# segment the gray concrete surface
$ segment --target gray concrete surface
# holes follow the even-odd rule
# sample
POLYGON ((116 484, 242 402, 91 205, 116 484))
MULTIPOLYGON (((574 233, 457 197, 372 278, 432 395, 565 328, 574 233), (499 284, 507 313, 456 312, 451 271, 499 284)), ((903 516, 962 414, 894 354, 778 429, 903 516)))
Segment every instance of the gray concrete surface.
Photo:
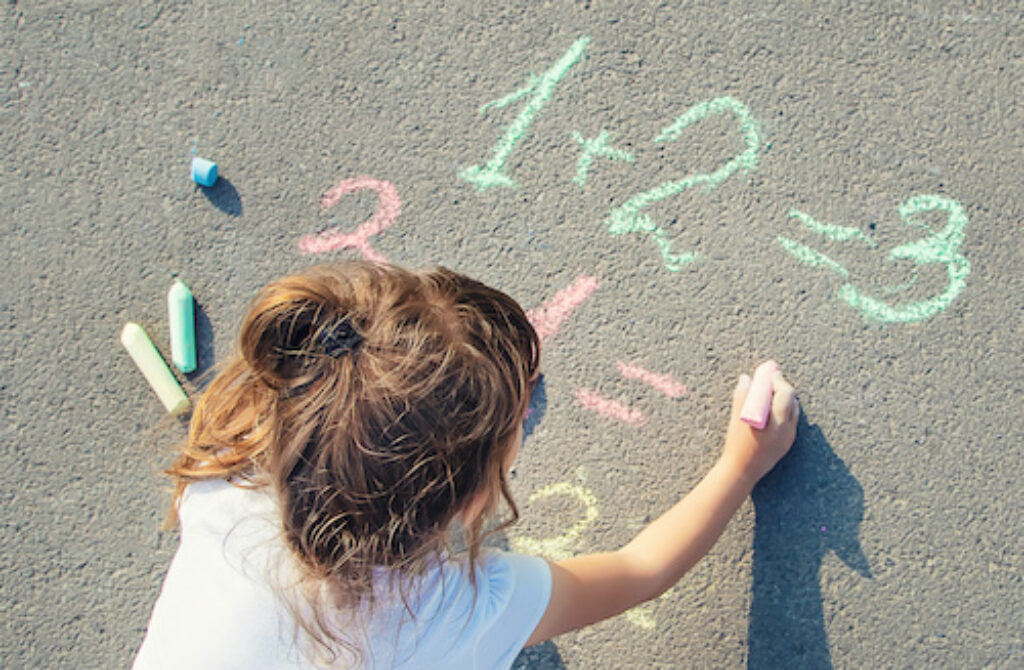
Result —
MULTIPOLYGON (((403 203, 400 217, 371 243, 386 258, 409 265, 445 264, 502 287, 533 308, 585 274, 601 283, 545 344, 543 411, 522 452, 515 484, 525 517, 506 542, 541 541, 571 553, 616 547, 696 482, 718 452, 734 377, 768 356, 780 360, 798 388, 805 414, 795 449, 744 507, 711 554, 667 596, 643 610, 525 652, 519 666, 544 668, 919 668, 1024 667, 1021 465, 1022 161, 1022 5, 1018 2, 789 3, 689 2, 400 3, 112 1, 8 2, 0 10, 0 206, 6 274, 0 290, 0 408, 2 667, 126 668, 138 645, 177 537, 158 530, 169 498, 160 473, 183 426, 169 420, 117 340, 125 321, 139 321, 169 357, 165 296, 173 277, 181 277, 198 297, 202 369, 229 353, 242 308, 261 283, 316 260, 298 249, 299 238, 331 227, 354 229, 378 207, 373 192, 354 193, 323 213, 317 198, 343 179, 366 175, 394 184, 403 203), (945 266, 887 259, 886 251, 929 234, 900 220, 899 206, 925 193, 957 201, 969 220, 960 252, 971 264, 965 287, 945 308, 920 322, 881 324, 837 298, 846 283, 897 306, 941 294, 949 282, 945 266), (714 173, 745 146, 732 115, 711 116, 661 144, 654 138, 690 107, 725 95, 740 101, 757 121, 757 166, 733 173, 715 189, 689 188, 643 209, 679 251, 697 251, 701 260, 670 273, 646 233, 612 236, 603 222, 635 194, 689 175, 714 173), (527 102, 478 111, 549 69, 582 35, 591 39, 505 159, 504 172, 518 187, 478 190, 459 177, 460 169, 485 163, 527 102), (633 154, 633 162, 595 157, 583 188, 573 182, 581 149, 572 131, 633 154), (674 377, 693 392, 675 400, 619 373, 619 360, 674 377), (646 414, 640 428, 599 415, 576 400, 581 387, 646 414), (830 242, 790 216, 793 208, 827 224, 858 228, 878 243, 830 242), (225 181, 206 193, 187 179, 193 153, 218 161, 225 181), (781 246, 779 235, 827 254, 850 274, 803 264, 781 246)), ((941 231, 947 217, 934 211, 919 222, 941 231)), ((182 381, 193 394, 201 381, 193 374, 182 381)))

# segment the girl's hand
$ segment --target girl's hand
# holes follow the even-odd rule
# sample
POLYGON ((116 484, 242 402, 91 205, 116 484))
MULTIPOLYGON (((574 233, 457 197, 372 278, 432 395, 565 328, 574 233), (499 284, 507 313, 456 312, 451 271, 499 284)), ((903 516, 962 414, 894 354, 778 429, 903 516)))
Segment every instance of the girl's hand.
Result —
POLYGON ((799 414, 799 404, 794 389, 784 377, 782 371, 777 371, 772 380, 774 394, 769 419, 764 429, 756 430, 740 419, 741 410, 751 385, 751 377, 745 374, 741 376, 733 395, 732 411, 720 462, 745 479, 752 486, 773 468, 776 463, 785 455, 794 441, 799 414))

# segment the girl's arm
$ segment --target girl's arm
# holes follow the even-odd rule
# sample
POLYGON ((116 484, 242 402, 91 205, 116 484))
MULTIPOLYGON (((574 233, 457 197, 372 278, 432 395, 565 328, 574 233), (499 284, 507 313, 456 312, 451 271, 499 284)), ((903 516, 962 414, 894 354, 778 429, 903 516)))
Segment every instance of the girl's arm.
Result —
POLYGON ((528 646, 619 614, 666 591, 708 552, 759 479, 787 452, 795 437, 799 406, 792 386, 778 372, 773 379, 774 395, 769 423, 762 431, 755 430, 740 420, 739 415, 750 384, 750 377, 742 375, 734 393, 731 417, 722 454, 716 463, 694 489, 664 514, 646 527, 629 543, 617 551, 579 556, 551 564, 552 590, 548 606, 537 627, 527 642, 528 646))

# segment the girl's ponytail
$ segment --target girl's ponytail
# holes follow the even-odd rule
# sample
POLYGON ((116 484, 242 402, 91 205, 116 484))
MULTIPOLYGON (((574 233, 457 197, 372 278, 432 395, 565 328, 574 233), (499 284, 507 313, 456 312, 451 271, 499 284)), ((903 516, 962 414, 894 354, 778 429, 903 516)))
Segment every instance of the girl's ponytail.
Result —
POLYGON ((353 355, 363 338, 355 321, 338 303, 337 296, 318 294, 314 287, 283 281, 272 285, 258 297, 250 309, 251 318, 247 319, 240 334, 240 355, 269 389, 289 394, 308 385, 317 377, 330 371, 331 367, 345 355, 353 355))

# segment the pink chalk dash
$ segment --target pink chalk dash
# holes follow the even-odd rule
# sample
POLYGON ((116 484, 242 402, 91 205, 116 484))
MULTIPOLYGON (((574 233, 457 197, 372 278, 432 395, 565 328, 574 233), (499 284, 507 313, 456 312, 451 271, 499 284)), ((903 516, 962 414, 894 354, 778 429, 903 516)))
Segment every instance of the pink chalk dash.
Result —
POLYGON ((360 251, 367 260, 385 263, 387 259, 370 245, 369 239, 394 224, 401 211, 401 200, 396 188, 389 182, 366 176, 345 179, 325 193, 320 199, 319 204, 324 211, 337 204, 344 195, 365 190, 372 190, 378 193, 378 207, 373 216, 358 227, 355 232, 326 231, 317 235, 309 235, 302 238, 299 243, 299 248, 306 253, 320 254, 339 249, 354 248, 360 251))
POLYGON ((574 310, 588 298, 599 286, 599 280, 594 276, 580 275, 571 285, 557 292, 555 296, 542 305, 527 312, 527 316, 542 341, 555 335, 574 310))
POLYGON ((652 372, 636 365, 618 361, 617 365, 620 372, 625 378, 639 381, 652 387, 660 392, 668 398, 676 398, 693 395, 689 389, 668 375, 652 372))
POLYGON ((645 415, 639 410, 627 406, 619 402, 607 398, 593 391, 582 388, 576 388, 575 393, 577 401, 586 408, 623 423, 639 427, 645 424, 647 420, 645 415))

